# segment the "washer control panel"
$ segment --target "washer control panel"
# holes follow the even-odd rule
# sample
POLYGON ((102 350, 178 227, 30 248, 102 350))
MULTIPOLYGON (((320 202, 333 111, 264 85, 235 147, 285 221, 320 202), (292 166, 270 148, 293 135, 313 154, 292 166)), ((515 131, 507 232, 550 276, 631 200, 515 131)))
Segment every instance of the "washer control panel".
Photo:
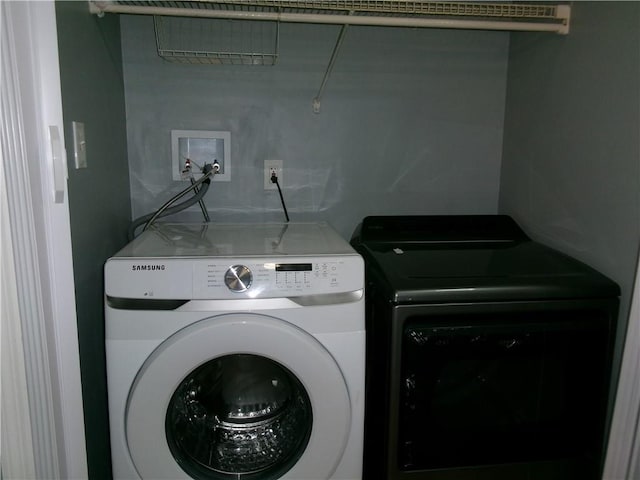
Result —
POLYGON ((106 294, 114 297, 148 299, 212 299, 263 298, 292 297, 356 291, 364 288, 364 262, 358 254, 329 256, 260 258, 262 257, 217 257, 146 259, 115 258, 108 261, 106 265, 109 281, 106 285, 106 294))
POLYGON ((357 267, 361 260, 357 257, 331 257, 311 260, 304 259, 271 261, 267 262, 244 259, 240 262, 226 262, 218 260, 207 262, 199 261, 194 270, 194 295, 199 298, 229 298, 247 297, 251 298, 306 295, 356 290, 363 287, 354 285, 360 282, 361 267, 357 267), (230 297, 225 291, 234 295, 230 297))

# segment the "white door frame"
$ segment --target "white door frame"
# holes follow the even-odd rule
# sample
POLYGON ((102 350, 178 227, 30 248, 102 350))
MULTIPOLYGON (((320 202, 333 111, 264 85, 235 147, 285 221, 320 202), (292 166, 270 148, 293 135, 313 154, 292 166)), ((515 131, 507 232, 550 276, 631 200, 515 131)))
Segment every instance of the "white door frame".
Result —
POLYGON ((3 266, 2 330, 15 349, 2 349, 2 387, 14 385, 14 390, 2 389, 2 478, 87 479, 87 467, 71 247, 69 211, 66 187, 66 167, 55 11, 53 0, 30 2, 0 2, 0 24, 2 59, 2 179, 6 194, 1 224, 4 241, 1 249, 3 266), (6 288, 6 282, 14 282, 15 289, 6 288))
POLYGON ((639 258, 629 317, 624 351, 608 448, 603 480, 623 480, 639 478, 640 472, 640 258, 639 258))

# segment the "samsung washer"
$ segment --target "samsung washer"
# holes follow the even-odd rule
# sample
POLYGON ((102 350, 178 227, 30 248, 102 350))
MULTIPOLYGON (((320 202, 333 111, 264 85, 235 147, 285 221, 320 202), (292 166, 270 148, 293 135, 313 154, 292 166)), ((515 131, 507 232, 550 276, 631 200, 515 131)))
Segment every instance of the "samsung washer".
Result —
POLYGON ((252 225, 192 224, 161 224, 147 230, 105 263, 106 345, 113 474, 115 479, 221 479, 272 480, 361 479, 364 406, 364 271, 362 258, 325 223, 252 225))

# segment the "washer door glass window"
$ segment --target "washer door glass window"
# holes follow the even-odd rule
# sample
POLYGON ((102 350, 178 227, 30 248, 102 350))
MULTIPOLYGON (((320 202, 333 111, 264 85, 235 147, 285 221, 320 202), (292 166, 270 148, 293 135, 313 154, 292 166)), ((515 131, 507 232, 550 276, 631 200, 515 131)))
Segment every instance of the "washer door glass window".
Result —
POLYGON ((349 394, 342 371, 329 351, 313 336, 286 321, 260 314, 246 313, 230 313, 204 319, 179 330, 157 346, 144 362, 130 388, 125 415, 125 435, 132 462, 140 478, 159 480, 195 479, 274 480, 326 479, 331 477, 344 453, 351 428, 351 406, 349 394))
POLYGON ((285 367, 265 357, 249 354, 232 354, 213 359, 192 371, 183 379, 170 400, 165 420, 167 441, 174 458, 191 477, 198 479, 275 479, 291 468, 303 453, 309 440, 313 418, 310 400, 300 381, 285 367))

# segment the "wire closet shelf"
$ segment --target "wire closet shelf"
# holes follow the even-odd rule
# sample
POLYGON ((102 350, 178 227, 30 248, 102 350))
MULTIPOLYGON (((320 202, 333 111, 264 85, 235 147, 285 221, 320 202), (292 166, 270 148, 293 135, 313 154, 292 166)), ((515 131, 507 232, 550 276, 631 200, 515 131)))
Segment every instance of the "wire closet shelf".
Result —
POLYGON ((154 25, 157 51, 159 56, 172 63, 193 64, 256 65, 275 65, 278 57, 279 22, 269 21, 260 22, 166 16, 154 15, 154 25))
POLYGON ((278 58, 279 22, 426 28, 444 28, 519 31, 534 31, 567 34, 569 30, 570 6, 566 4, 533 3, 446 2, 391 0, 326 0, 304 1, 299 0, 157 1, 111 1, 91 0, 89 4, 91 12, 101 16, 107 13, 153 15, 159 56, 173 62, 256 65, 274 65, 278 58))

